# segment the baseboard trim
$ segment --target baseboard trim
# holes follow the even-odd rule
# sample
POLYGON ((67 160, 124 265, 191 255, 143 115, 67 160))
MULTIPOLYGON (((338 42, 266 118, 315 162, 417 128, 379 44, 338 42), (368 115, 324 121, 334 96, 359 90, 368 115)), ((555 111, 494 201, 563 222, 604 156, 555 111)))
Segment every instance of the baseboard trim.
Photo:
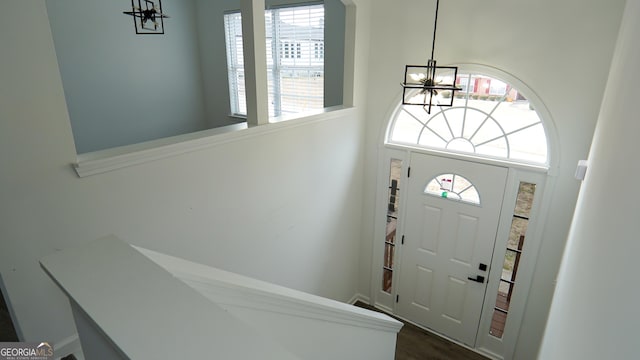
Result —
POLYGON ((76 333, 55 343, 54 345, 55 359, 58 360, 68 355, 72 354, 79 360, 85 360, 81 349, 81 345, 79 337, 77 333, 76 333))
POLYGON ((359 301, 363 302, 367 304, 370 304, 370 298, 360 293, 356 293, 347 303, 348 303, 352 305, 359 301))
POLYGON ((392 316, 396 316, 394 313, 393 308, 388 307, 382 304, 376 303, 371 305, 389 315, 392 316))

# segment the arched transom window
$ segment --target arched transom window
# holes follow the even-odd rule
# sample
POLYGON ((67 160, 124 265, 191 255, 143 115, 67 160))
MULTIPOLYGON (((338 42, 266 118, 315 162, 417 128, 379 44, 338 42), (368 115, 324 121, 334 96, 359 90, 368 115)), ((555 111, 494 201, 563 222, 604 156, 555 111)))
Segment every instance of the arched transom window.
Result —
MULTIPOLYGON (((416 146, 428 149, 444 150, 450 152, 472 154, 483 157, 507 160, 520 163, 548 165, 548 156, 547 139, 542 120, 529 99, 514 86, 497 78, 476 73, 460 73, 456 79, 456 84, 464 90, 456 92, 452 107, 435 107, 429 115, 421 106, 407 105, 400 106, 394 115, 387 134, 387 143, 399 145, 416 146)), ((452 93, 444 91, 437 95, 443 98, 443 103, 449 101, 452 93)))
POLYGON ((476 205, 480 205, 480 197, 478 192, 474 185, 469 180, 458 174, 442 174, 429 181, 423 193, 451 200, 460 201, 476 205))

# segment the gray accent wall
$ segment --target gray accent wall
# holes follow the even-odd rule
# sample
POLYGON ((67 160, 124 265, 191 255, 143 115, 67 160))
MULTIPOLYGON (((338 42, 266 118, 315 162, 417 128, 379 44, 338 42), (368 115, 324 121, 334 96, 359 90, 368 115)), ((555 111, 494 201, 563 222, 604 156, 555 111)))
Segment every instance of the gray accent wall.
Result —
POLYGON ((165 22, 166 33, 162 35, 136 35, 132 17, 121 13, 132 9, 129 1, 48 0, 47 6, 77 152, 82 153, 207 129, 196 29, 194 21, 195 7, 192 1, 181 1, 179 6, 173 1, 163 2, 163 11, 171 15, 165 22))
MULTIPOLYGON (((132 18, 121 12, 130 10, 130 1, 62 0, 46 0, 47 7, 77 152, 84 153, 223 126, 245 121, 230 115, 223 13, 239 9, 239 0, 163 0, 163 11, 171 17, 165 20, 165 35, 136 35, 132 18)), ((326 18, 325 43, 325 107, 341 105, 343 94, 345 7, 341 0, 326 0, 325 4, 326 18)), ((289 0, 267 1, 266 7, 298 4, 302 2, 289 0)))
POLYGON ((325 107, 337 106, 343 104, 343 98, 345 39, 345 7, 341 0, 326 0, 325 4, 325 82, 324 92, 325 107))

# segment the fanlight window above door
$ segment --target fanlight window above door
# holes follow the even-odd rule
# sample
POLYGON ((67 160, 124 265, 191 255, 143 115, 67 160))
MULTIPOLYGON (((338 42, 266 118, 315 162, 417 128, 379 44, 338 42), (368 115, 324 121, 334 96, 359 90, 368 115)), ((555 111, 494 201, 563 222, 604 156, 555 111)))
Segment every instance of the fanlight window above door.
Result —
MULTIPOLYGON (((520 163, 548 166, 548 156, 547 137, 543 123, 538 113, 525 95, 510 84, 496 78, 475 73, 460 73, 456 79, 456 85, 464 90, 456 92, 452 107, 438 107, 429 114, 419 106, 401 105, 395 113, 388 130, 386 140, 388 144, 402 145, 465 154, 496 159, 503 159, 520 163)), ((453 95, 447 91, 442 91, 437 95, 443 98, 443 102, 453 95)))
POLYGON ((462 176, 455 174, 441 174, 432 179, 427 185, 424 191, 425 194, 433 195, 451 200, 460 201, 476 205, 480 205, 480 197, 478 192, 474 185, 467 179, 462 176))

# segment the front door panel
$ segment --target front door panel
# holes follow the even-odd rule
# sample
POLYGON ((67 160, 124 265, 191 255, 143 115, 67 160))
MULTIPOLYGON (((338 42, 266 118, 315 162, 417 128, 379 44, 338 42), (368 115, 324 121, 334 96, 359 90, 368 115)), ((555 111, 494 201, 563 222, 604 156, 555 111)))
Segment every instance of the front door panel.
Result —
POLYGON ((408 184, 405 230, 405 242, 402 249, 402 258, 399 282, 397 311, 398 315, 473 347, 475 342, 488 276, 488 268, 483 268, 480 264, 490 264, 495 240, 507 175, 506 168, 413 153, 411 160, 411 173, 408 184), (434 178, 443 184, 441 189, 425 191, 434 178), (472 191, 477 191, 477 195, 470 202, 464 195, 472 191), (463 191, 462 196, 457 196, 455 186, 463 191), (451 183, 452 178, 454 189, 450 189, 451 183), (467 179, 461 187, 462 179, 467 179))

